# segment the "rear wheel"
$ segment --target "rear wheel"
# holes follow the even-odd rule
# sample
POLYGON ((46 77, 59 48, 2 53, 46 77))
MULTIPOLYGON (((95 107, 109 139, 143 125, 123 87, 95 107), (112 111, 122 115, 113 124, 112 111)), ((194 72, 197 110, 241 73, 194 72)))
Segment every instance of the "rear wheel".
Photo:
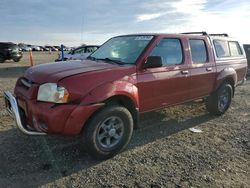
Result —
POLYGON ((133 121, 132 116, 128 110, 124 107, 120 106, 107 106, 100 111, 95 114, 87 124, 83 132, 83 137, 84 143, 88 153, 97 159, 105 159, 109 158, 113 156, 126 147, 130 140, 132 135, 133 127, 133 121))
POLYGON ((227 83, 225 83, 220 86, 220 87, 216 92, 209 97, 206 103, 207 110, 212 114, 216 115, 220 115, 224 114, 229 107, 230 106, 233 94, 233 90, 231 85, 227 83))

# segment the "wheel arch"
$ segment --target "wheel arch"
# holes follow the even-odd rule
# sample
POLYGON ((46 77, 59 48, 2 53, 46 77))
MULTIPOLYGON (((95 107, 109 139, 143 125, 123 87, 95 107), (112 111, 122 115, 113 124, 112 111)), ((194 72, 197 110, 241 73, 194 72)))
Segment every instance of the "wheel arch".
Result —
POLYGON ((101 102, 105 105, 102 106, 98 109, 92 114, 91 115, 84 124, 84 126, 82 126, 82 128, 81 132, 83 132, 85 127, 88 123, 95 115, 97 113, 108 106, 115 105, 120 105, 125 107, 131 114, 133 119, 134 127, 135 128, 139 127, 138 126, 139 115, 138 108, 134 100, 130 98, 130 97, 126 95, 118 94, 119 95, 115 95, 111 96, 103 101, 101 102))
POLYGON ((131 114, 133 118, 134 126, 136 129, 138 126, 138 118, 139 120, 138 116, 139 116, 138 108, 134 101, 129 97, 125 95, 115 95, 110 97, 104 101, 105 105, 104 107, 108 105, 119 105, 123 106, 128 109, 131 114))
POLYGON ((138 119, 139 108, 138 91, 137 87, 133 84, 129 82, 125 81, 116 81, 114 82, 110 82, 102 85, 96 88, 90 92, 85 96, 81 102, 82 105, 87 104, 102 103, 104 104, 97 112, 108 105, 113 105, 111 104, 120 105, 125 107, 128 109, 132 116, 134 121, 134 126, 136 127, 138 119))
POLYGON ((237 74, 235 70, 236 69, 234 69, 230 67, 224 69, 218 74, 217 78, 217 82, 215 91, 219 89, 220 86, 226 82, 230 84, 232 87, 233 91, 233 95, 234 95, 235 87, 237 83, 237 74))

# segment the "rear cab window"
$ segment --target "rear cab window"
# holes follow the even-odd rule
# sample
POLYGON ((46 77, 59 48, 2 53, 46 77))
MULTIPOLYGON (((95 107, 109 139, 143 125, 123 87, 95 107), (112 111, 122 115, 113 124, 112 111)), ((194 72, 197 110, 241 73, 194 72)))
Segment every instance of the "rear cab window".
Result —
POLYGON ((229 41, 229 46, 231 54, 231 56, 235 57, 236 55, 236 57, 239 56, 243 55, 243 53, 240 47, 238 42, 234 41, 229 41))
POLYGON ((243 56, 243 52, 242 49, 237 41, 225 40, 218 39, 214 39, 213 42, 214 47, 215 51, 215 52, 217 59, 232 58, 242 57, 243 56))
POLYGON ((217 39, 213 41, 216 53, 216 55, 218 58, 229 57, 230 57, 230 53, 229 49, 228 42, 223 40, 217 40, 217 39))
POLYGON ((176 65, 182 64, 183 62, 183 52, 182 45, 180 39, 174 38, 165 38, 160 41, 160 42, 153 50, 150 55, 151 56, 161 56, 162 58, 162 60, 163 66, 176 65))

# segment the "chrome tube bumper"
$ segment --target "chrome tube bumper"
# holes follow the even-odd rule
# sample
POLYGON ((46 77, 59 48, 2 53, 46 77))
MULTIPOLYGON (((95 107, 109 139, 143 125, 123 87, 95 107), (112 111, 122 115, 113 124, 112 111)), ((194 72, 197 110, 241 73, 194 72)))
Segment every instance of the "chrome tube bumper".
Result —
POLYGON ((46 135, 46 133, 35 131, 27 129, 25 125, 23 125, 21 119, 18 105, 17 104, 16 98, 8 91, 5 91, 4 94, 4 98, 7 110, 9 113, 14 119, 18 128, 24 133, 30 135, 46 135))

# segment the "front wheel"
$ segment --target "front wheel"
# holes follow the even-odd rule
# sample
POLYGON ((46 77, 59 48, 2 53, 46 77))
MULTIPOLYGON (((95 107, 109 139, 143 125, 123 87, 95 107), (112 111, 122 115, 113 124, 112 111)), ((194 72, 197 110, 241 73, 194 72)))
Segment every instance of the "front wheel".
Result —
POLYGON ((92 156, 97 159, 105 159, 109 158, 113 156, 126 147, 130 140, 132 135, 133 129, 133 121, 131 113, 124 107, 120 106, 107 106, 95 114, 87 124, 83 131, 83 137, 84 143, 88 153, 92 156))
POLYGON ((14 58, 13 60, 14 62, 18 62, 22 59, 20 58, 14 58))
POLYGON ((220 115, 224 114, 229 107, 230 106, 233 94, 233 90, 231 85, 227 83, 225 83, 220 86, 220 87, 216 92, 209 97, 206 103, 207 110, 212 114, 216 115, 220 115))
POLYGON ((0 54, 0 63, 4 63, 5 59, 3 55, 0 54))

